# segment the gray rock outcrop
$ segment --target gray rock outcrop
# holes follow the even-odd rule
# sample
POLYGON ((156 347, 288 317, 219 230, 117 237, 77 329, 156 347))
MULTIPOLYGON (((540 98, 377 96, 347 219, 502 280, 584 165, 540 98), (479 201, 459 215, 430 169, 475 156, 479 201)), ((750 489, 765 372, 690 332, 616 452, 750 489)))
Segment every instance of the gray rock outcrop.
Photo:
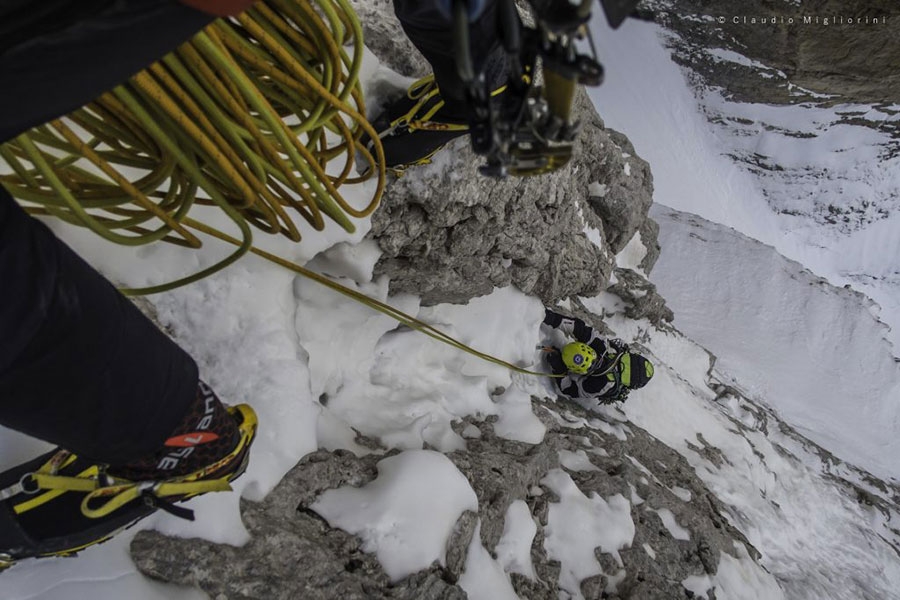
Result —
POLYGON ((642 240, 650 247, 656 247, 655 230, 645 225, 652 198, 652 179, 648 164, 637 156, 625 137, 606 129, 584 93, 577 100, 576 113, 584 125, 569 166, 549 176, 495 180, 478 175, 477 166, 482 161, 471 152, 467 139, 460 139, 436 158, 436 164, 416 168, 390 185, 373 220, 372 236, 384 252, 375 272, 390 276, 392 293, 406 292, 421 295, 424 304, 461 302, 511 284, 549 304, 574 295, 593 296, 606 288, 618 253, 642 227, 647 237, 642 240), (603 241, 600 247, 586 237, 585 228, 595 229, 603 241))
MULTIPOLYGON (((390 276, 392 293, 406 292, 421 296, 424 305, 446 302, 465 302, 468 298, 489 293, 493 288, 513 285, 549 304, 573 295, 595 296, 607 286, 615 261, 615 256, 639 230, 648 249, 645 268, 647 272, 658 254, 657 229, 647 215, 652 199, 652 177, 647 162, 639 158, 626 137, 605 127, 583 90, 576 99, 572 115, 584 126, 568 166, 548 176, 494 180, 479 175, 476 168, 484 161, 472 152, 467 138, 459 139, 435 158, 435 164, 409 169, 408 174, 391 183, 372 222, 371 237, 377 241, 383 253, 375 272, 390 276), (602 241, 599 246, 586 237, 585 228, 596 229, 602 241)), ((389 1, 355 2, 366 28, 367 44, 385 65, 408 75, 421 75, 428 66, 402 33, 389 1)))
POLYGON ((457 427, 476 426, 480 436, 468 439, 468 449, 447 455, 470 482, 479 500, 478 514, 463 512, 446 546, 446 560, 395 583, 387 577, 374 554, 362 552, 360 539, 330 526, 309 507, 321 492, 345 485, 361 486, 377 477, 376 464, 383 456, 357 457, 346 451, 320 451, 306 456, 262 503, 241 501, 242 517, 252 539, 241 548, 201 540, 172 538, 152 531, 139 532, 132 544, 132 556, 139 569, 148 576, 169 582, 198 587, 214 598, 245 599, 270 598, 301 598, 305 600, 393 598, 415 600, 455 600, 467 597, 458 584, 476 525, 480 521, 480 541, 489 552, 494 552, 503 533, 505 513, 513 501, 524 499, 538 528, 530 550, 536 578, 512 574, 512 584, 520 597, 532 600, 558 600, 561 563, 548 558, 544 538, 550 509, 559 499, 544 480, 548 473, 563 468, 584 496, 608 498, 619 495, 629 500, 635 532, 632 544, 619 552, 623 566, 598 548, 594 553, 604 572, 581 582, 581 592, 588 598, 604 597, 604 590, 616 589, 606 597, 642 599, 686 597, 682 581, 691 576, 714 575, 720 552, 733 552, 734 540, 754 549, 725 518, 722 504, 711 495, 682 456, 629 423, 614 408, 601 415, 591 414, 575 404, 560 405, 534 399, 534 411, 548 428, 543 443, 534 445, 499 438, 494 434, 491 417, 484 421, 468 418, 457 427), (689 533, 689 539, 675 539, 659 514, 666 511, 689 533), (573 469, 562 465, 561 455, 584 457, 573 469), (613 584, 611 578, 624 568, 625 577, 613 584))

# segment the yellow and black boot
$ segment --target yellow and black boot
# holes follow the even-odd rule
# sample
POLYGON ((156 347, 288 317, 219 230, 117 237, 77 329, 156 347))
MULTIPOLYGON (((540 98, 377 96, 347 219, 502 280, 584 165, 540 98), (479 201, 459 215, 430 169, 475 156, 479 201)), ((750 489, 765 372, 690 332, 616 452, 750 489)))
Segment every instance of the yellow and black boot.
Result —
POLYGON ((174 503, 208 492, 231 490, 230 483, 245 471, 249 456, 249 450, 257 429, 257 418, 251 407, 245 404, 225 408, 207 385, 200 383, 195 404, 159 450, 138 461, 112 466, 77 456, 63 449, 57 449, 0 474, 0 570, 23 558, 72 555, 84 548, 104 541, 159 509, 193 520, 193 512, 174 503))
MULTIPOLYGON (((381 140, 384 151, 386 167, 398 173, 414 165, 427 164, 433 155, 449 142, 468 133, 469 129, 465 116, 449 114, 433 76, 433 74, 412 83, 406 94, 389 103, 371 123, 381 140)), ((366 144, 372 152, 372 140, 365 140, 366 144)))

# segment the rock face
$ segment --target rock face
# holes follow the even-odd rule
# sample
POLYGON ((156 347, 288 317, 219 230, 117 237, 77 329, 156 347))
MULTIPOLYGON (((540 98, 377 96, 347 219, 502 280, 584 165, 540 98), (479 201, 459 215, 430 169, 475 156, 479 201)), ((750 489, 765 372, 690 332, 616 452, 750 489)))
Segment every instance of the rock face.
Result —
POLYGON ((427 62, 405 35, 399 22, 393 15, 393 0, 349 0, 362 25, 366 45, 381 61, 387 61, 394 70, 404 75, 420 77, 431 71, 427 62))
POLYGON ((680 35, 687 43, 677 53, 678 59, 702 75, 708 82, 725 87, 737 101, 774 103, 821 102, 814 94, 829 95, 828 103, 894 104, 900 96, 900 39, 895 32, 896 4, 888 0, 865 1, 805 0, 801 3, 790 0, 715 1, 693 0, 675 2, 651 0, 643 5, 660 22, 680 35), (704 49, 717 48, 735 51, 770 68, 767 76, 762 77, 754 66, 713 60, 704 49))
MULTIPOLYGON (((435 157, 434 164, 415 168, 390 185, 374 218, 371 235, 384 251, 375 273, 389 275, 392 293, 407 292, 421 296, 424 304, 461 302, 511 284, 549 304, 574 295, 595 295, 606 288, 617 254, 640 229, 651 260, 657 254, 656 229, 647 215, 652 199, 652 178, 648 164, 637 156, 629 141, 622 135, 606 128, 583 91, 576 100, 573 115, 584 124, 570 164, 550 176, 493 180, 478 175, 476 167, 484 161, 472 153, 467 138, 458 140, 435 157), (586 227, 599 233, 592 242, 585 234, 586 227)), ((420 75, 428 66, 404 37, 388 1, 375 1, 356 4, 366 28, 367 45, 387 65, 402 73, 420 75)))
POLYGON ((627 500, 635 532, 631 545, 620 551, 621 566, 611 554, 594 550, 602 572, 581 582, 580 591, 587 598, 600 598, 605 591, 615 590, 613 597, 639 600, 686 597, 682 581, 692 576, 714 575, 720 551, 732 551, 735 540, 753 550, 742 535, 723 518, 722 506, 706 489, 684 458, 646 433, 624 422, 624 415, 611 408, 598 417, 573 404, 558 405, 535 399, 535 412, 548 428, 544 441, 537 446, 495 437, 491 420, 458 423, 460 431, 468 426, 468 450, 447 455, 470 482, 480 502, 478 514, 463 512, 447 544, 445 565, 436 564, 399 582, 391 582, 373 554, 362 551, 360 539, 331 527, 308 507, 321 492, 344 485, 360 486, 376 478, 376 463, 384 456, 357 457, 346 451, 320 451, 306 456, 262 503, 242 501, 242 516, 252 540, 240 548, 198 540, 173 539, 151 531, 140 532, 132 543, 132 558, 143 573, 163 581, 199 587, 213 598, 246 599, 264 598, 345 599, 395 598, 413 600, 454 600, 468 597, 457 582, 464 569, 469 545, 480 519, 480 541, 489 552, 495 552, 503 534, 506 511, 514 501, 524 500, 538 529, 530 548, 536 578, 513 573, 512 582, 518 596, 532 600, 559 598, 560 572, 568 566, 548 557, 546 538, 549 515, 560 502, 547 477, 570 477, 581 495, 609 499, 618 495, 627 500), (690 539, 676 539, 661 515, 670 514, 690 539), (614 577, 624 568, 624 579, 614 577), (472 426, 480 433, 473 439, 472 426))
MULTIPOLYGON (((574 295, 594 296, 606 287, 617 254, 645 224, 652 199, 652 179, 647 163, 639 158, 623 135, 607 130, 583 93, 578 100, 576 113, 585 125, 569 166, 550 176, 493 180, 478 175, 477 166, 482 161, 472 153, 465 138, 439 154, 432 165, 417 167, 391 184, 373 221, 372 235, 384 252, 375 272, 391 277, 391 291, 419 294, 425 304, 464 301, 510 284, 549 303, 574 295), (585 236, 586 228, 596 230, 599 246, 585 236)), ((644 244, 656 246, 652 232, 644 244)))

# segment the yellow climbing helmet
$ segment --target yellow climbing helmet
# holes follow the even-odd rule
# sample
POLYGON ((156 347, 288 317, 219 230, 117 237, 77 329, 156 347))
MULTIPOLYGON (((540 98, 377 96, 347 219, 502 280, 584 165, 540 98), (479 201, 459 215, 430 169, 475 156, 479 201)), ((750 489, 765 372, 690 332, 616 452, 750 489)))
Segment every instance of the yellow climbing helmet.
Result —
POLYGON ((587 374, 597 359, 597 354, 591 347, 586 344, 579 342, 572 342, 563 347, 562 352, 562 359, 566 367, 572 372, 579 374, 587 374))

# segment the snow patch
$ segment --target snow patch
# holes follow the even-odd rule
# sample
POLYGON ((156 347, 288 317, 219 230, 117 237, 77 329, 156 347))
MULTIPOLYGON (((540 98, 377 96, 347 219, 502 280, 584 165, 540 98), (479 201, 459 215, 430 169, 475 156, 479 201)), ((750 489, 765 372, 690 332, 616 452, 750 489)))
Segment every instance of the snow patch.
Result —
MULTIPOLYGON (((636 531, 631 516, 631 505, 625 498, 617 494, 605 500, 595 493, 588 497, 581 492, 568 474, 559 469, 552 469, 540 483, 551 489, 561 500, 557 503, 550 503, 544 545, 548 558, 560 561, 561 567, 559 586, 576 598, 583 599, 579 585, 585 578, 604 573, 594 554, 595 548, 613 555, 618 564, 623 565, 618 551, 631 545, 636 531)), ((611 579, 621 572, 609 574, 611 579)))
POLYGON ((500 396, 495 399, 499 407, 499 418, 493 425, 495 434, 506 439, 533 444, 539 444, 543 439, 546 432, 546 427, 532 411, 531 394, 517 387, 510 387, 500 396))
POLYGON ((518 573, 534 581, 536 577, 531 557, 532 544, 538 529, 526 501, 519 499, 513 501, 507 509, 504 520, 504 529, 500 540, 495 549, 497 560, 507 573, 518 573))
POLYGON ((609 191, 609 186, 606 184, 602 184, 598 182, 593 182, 589 184, 588 191, 589 195, 593 197, 604 198, 609 191))
POLYGON ((692 498, 692 493, 688 490, 677 486, 673 486, 668 489, 680 499, 685 502, 690 502, 692 498))
POLYGON ((480 519, 475 528, 468 550, 464 571, 458 581, 459 586, 463 589, 470 600, 520 600, 503 568, 482 545, 480 533, 481 525, 480 519))
POLYGON ((715 586, 709 575, 694 575, 688 577, 681 582, 683 587, 696 597, 703 598, 704 600, 708 599, 708 592, 715 586))
POLYGON ((563 449, 558 451, 559 460, 561 465, 567 469, 574 471, 599 471, 600 469, 591 462, 584 450, 579 450, 575 452, 563 449))
POLYGON ((716 599, 721 600, 758 600, 763 597, 769 600, 782 600, 786 597, 774 577, 769 573, 759 568, 751 558, 743 544, 734 541, 734 548, 738 558, 733 557, 725 552, 720 553, 720 557, 715 578, 716 590, 716 599))
POLYGON ((691 539, 690 532, 686 529, 678 524, 672 512, 668 509, 664 508, 653 509, 659 516, 662 522, 670 534, 674 539, 688 541, 691 539))
POLYGON ((375 552, 387 574, 395 581, 426 568, 434 561, 444 564, 446 544, 458 519, 465 510, 478 511, 478 500, 467 479, 445 455, 426 450, 410 450, 378 462, 378 478, 360 488, 346 487, 324 491, 310 507, 328 521, 330 525, 362 537, 364 552, 375 552))
POLYGON ((626 245, 616 256, 616 266, 620 268, 624 268, 633 270, 645 276, 644 270, 640 268, 640 264, 647 255, 648 250, 642 239, 639 230, 632 237, 626 245))

